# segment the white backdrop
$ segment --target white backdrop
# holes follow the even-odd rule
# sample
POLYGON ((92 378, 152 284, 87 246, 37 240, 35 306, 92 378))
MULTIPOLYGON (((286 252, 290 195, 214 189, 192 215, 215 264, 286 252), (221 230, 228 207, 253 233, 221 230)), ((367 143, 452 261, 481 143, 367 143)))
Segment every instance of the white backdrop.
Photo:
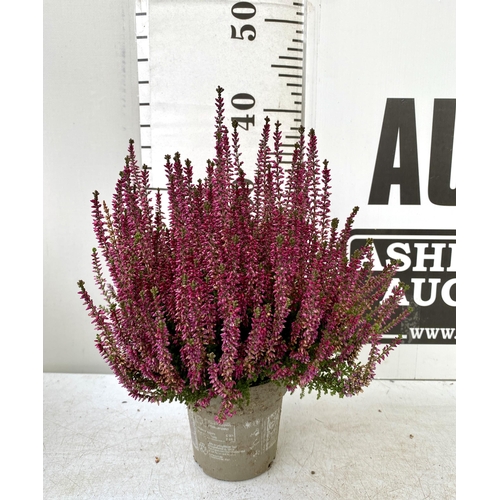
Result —
POLYGON ((46 0, 44 4, 44 251, 44 315, 44 371, 110 373, 94 346, 95 335, 86 312, 78 296, 77 280, 82 279, 92 287, 93 280, 90 264, 90 252, 95 243, 90 215, 90 201, 93 191, 97 189, 105 199, 110 199, 118 175, 126 155, 129 138, 139 138, 139 118, 137 88, 137 68, 135 42, 135 6, 133 1, 116 0, 98 1, 79 1, 46 0))
MULTIPOLYGON (((426 231, 455 230, 455 206, 433 204, 428 195, 429 175, 435 99, 455 99, 455 3, 451 0, 426 0, 419 2, 395 0, 317 0, 308 2, 304 38, 305 70, 304 125, 316 128, 321 156, 328 159, 334 175, 333 211, 342 220, 356 204, 361 208, 355 227, 364 230, 419 230, 426 243, 426 231), (375 205, 369 202, 388 99, 413 101, 419 181, 411 189, 419 192, 419 204, 402 204, 398 185, 393 183, 386 203, 375 205)), ((95 188, 109 200, 130 137, 139 140, 143 108, 139 106, 137 62, 134 1, 82 2, 46 1, 44 17, 45 42, 44 53, 45 118, 44 252, 44 367, 45 371, 108 372, 93 345, 94 331, 78 298, 76 282, 79 278, 91 284, 90 250, 93 245, 89 200, 95 188)), ((257 81, 249 80, 248 68, 265 80, 265 68, 244 57, 249 46, 269 27, 262 21, 275 15, 266 5, 279 2, 254 1, 256 13, 251 20, 259 31, 254 41, 243 40, 227 54, 220 54, 219 69, 227 66, 232 55, 246 87, 219 81, 225 74, 210 67, 208 43, 224 42, 223 30, 210 37, 210 28, 218 21, 231 25, 239 26, 231 10, 237 2, 214 2, 228 7, 216 15, 210 9, 198 19, 186 11, 207 6, 207 2, 190 1, 170 3, 172 15, 151 23, 151 117, 156 113, 155 127, 149 138, 153 140, 153 159, 178 150, 200 163, 212 155, 213 101, 217 84, 227 88, 228 95, 243 92, 253 95, 257 101, 264 99, 257 81), (174 27, 181 33, 192 28, 194 36, 181 41, 172 35, 174 27), (192 115, 198 119, 186 134, 184 117, 192 115), (167 72, 157 63, 164 50, 167 72), (184 2, 186 10, 184 18, 178 7, 184 2), (204 72, 203 60, 211 70, 204 72), (170 31, 163 23, 172 22, 170 31), (176 123, 177 136, 171 129, 176 123)), ((419 342, 400 346, 379 369, 377 376, 395 378, 455 378, 455 343, 419 342)), ((398 146, 391 169, 407 168, 406 164, 399 165, 398 146)), ((168 8, 168 3, 156 1, 156 9, 168 8)), ((451 168, 450 189, 454 189, 454 169, 451 168)), ((268 49, 273 51, 279 41, 268 42, 268 49)), ((398 243, 415 245, 414 237, 398 243)), ((261 128, 256 114, 255 129, 261 128)), ((432 252, 432 237, 427 252, 432 252)))

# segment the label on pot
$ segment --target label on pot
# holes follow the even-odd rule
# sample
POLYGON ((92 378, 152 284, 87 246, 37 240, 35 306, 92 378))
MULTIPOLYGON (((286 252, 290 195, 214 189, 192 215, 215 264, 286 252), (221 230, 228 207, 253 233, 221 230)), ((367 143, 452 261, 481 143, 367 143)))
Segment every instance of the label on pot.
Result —
POLYGON ((245 454, 256 456, 266 452, 276 444, 278 437, 280 413, 279 409, 265 417, 251 421, 241 421, 235 424, 227 422, 221 425, 210 419, 202 417, 199 413, 190 411, 189 416, 193 446, 199 452, 221 461, 228 461, 236 455, 245 454))

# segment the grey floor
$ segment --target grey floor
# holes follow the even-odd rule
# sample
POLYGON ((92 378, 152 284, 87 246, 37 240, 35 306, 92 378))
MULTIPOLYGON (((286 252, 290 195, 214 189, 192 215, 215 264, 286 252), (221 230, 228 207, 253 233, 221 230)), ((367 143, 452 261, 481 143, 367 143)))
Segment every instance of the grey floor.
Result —
POLYGON ((232 483, 215 480, 205 475, 193 459, 188 419, 185 407, 176 403, 160 405, 133 401, 112 375, 88 375, 44 373, 44 499, 105 499, 109 500, 178 499, 268 500, 295 499, 397 500, 426 499, 447 500, 456 498, 455 464, 456 383, 451 381, 402 381, 376 380, 361 394, 352 398, 323 397, 317 401, 315 394, 307 395, 301 400, 298 393, 284 396, 277 457, 269 471, 255 479, 232 483))

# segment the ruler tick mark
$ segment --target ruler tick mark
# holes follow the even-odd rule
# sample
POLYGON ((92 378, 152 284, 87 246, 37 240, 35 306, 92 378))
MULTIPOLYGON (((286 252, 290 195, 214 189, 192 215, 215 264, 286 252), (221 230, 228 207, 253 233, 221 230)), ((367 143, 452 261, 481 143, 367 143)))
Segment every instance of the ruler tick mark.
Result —
POLYGON ((281 19, 264 19, 265 22, 269 22, 284 23, 295 24, 302 25, 305 23, 302 21, 291 20, 281 19))
POLYGON ((268 109, 263 109, 264 112, 276 112, 293 113, 301 113, 301 111, 299 110, 280 109, 272 109, 266 108, 268 109))
POLYGON ((283 65, 272 64, 271 67, 278 68, 282 68, 297 69, 301 70, 304 68, 301 66, 283 65))

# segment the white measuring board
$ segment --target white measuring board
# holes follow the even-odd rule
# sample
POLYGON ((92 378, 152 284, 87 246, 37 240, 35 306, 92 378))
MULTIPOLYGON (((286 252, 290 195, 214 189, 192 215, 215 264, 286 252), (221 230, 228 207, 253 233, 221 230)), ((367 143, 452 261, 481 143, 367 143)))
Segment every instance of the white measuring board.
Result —
POLYGON ((298 138, 298 128, 304 123, 306 10, 304 1, 280 0, 269 1, 173 0, 137 0, 136 9, 142 161, 152 169, 152 186, 162 188, 165 184, 163 168, 165 155, 179 152, 184 159, 189 158, 193 163, 195 179, 204 177, 206 161, 214 156, 214 127, 216 88, 220 85, 224 90, 226 124, 230 129, 232 120, 237 120, 244 171, 252 179, 258 145, 266 115, 274 122, 279 121, 282 125, 284 158, 291 157, 294 145, 298 138))

